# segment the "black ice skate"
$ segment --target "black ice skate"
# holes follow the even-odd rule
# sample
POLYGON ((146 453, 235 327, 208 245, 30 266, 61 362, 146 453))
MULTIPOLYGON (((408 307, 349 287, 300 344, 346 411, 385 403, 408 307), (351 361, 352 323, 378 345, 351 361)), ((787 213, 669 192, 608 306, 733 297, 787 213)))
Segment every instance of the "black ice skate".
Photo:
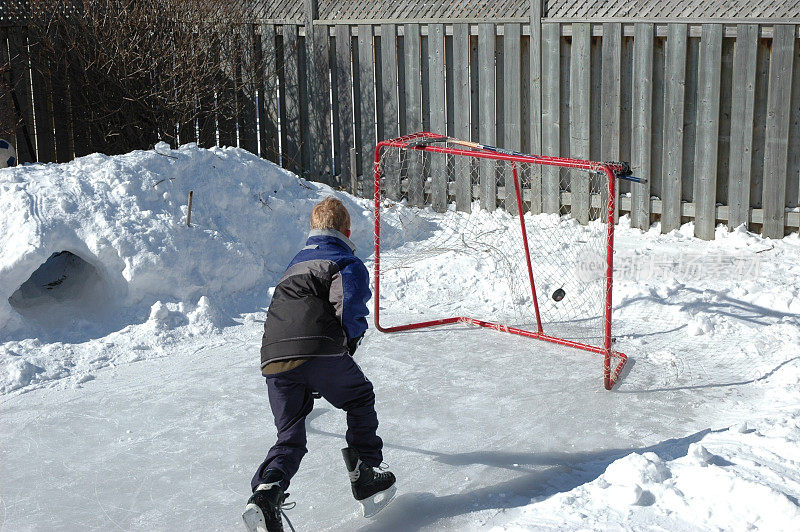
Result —
POLYGON ((350 447, 341 450, 348 470, 353 494, 356 500, 361 504, 364 517, 371 517, 388 505, 396 493, 395 476, 390 472, 375 472, 373 468, 362 463, 356 450, 350 447))
POLYGON ((283 491, 279 484, 283 479, 283 474, 275 469, 267 469, 263 483, 259 485, 249 500, 242 516, 248 532, 284 532, 282 523, 281 512, 284 501, 288 494, 283 491))

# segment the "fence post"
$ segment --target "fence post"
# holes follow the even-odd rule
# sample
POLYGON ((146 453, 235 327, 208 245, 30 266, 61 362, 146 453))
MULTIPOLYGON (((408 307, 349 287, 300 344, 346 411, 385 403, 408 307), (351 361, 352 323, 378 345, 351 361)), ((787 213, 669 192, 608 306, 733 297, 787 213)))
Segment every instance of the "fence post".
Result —
POLYGON ((730 153, 728 199, 729 211, 728 226, 731 231, 742 223, 749 225, 750 217, 753 133, 754 129, 755 95, 757 72, 758 35, 759 27, 755 24, 738 24, 737 29, 737 38, 733 69, 733 94, 730 153))
MULTIPOLYGON (((351 71, 351 51, 352 45, 350 27, 344 24, 337 24, 335 30, 335 58, 333 67, 335 72, 334 102, 338 103, 338 112, 334 117, 334 141, 336 148, 338 178, 333 183, 344 188, 348 183, 347 175, 352 169, 350 158, 353 152, 354 140, 355 135, 352 116, 353 112, 352 92, 353 88, 353 75, 351 71)), ((355 178, 351 176, 350 182, 351 186, 355 178)))
MULTIPOLYGON (((530 135, 530 152, 536 154, 543 154, 542 141, 542 58, 541 50, 542 46, 542 28, 543 0, 531 0, 530 21, 530 98, 529 113, 530 135)), ((542 212, 542 181, 541 169, 538 165, 532 170, 531 181, 532 196, 530 209, 532 213, 537 214, 542 212)))
POLYGON ((764 214, 762 236, 772 238, 780 238, 784 237, 789 136, 791 120, 791 103, 793 58, 796 25, 775 25, 769 73, 766 128, 765 133, 764 176, 762 199, 764 214))
POLYGON ((651 23, 635 23, 633 78, 634 80, 633 94, 631 154, 631 167, 636 175, 648 179, 647 183, 636 184, 632 189, 631 208, 631 226, 648 231, 651 222, 650 201, 650 187, 649 180, 654 178, 651 174, 652 168, 652 133, 654 33, 655 25, 651 23))
POLYGON ((303 151, 308 153, 304 158, 308 163, 306 170, 307 177, 331 184, 333 171, 331 164, 332 138, 329 130, 330 124, 329 75, 330 69, 329 26, 314 26, 314 21, 318 19, 318 0, 304 0, 305 44, 306 55, 305 70, 305 82, 308 121, 304 129, 303 151))
POLYGON ((716 193, 718 162, 721 68, 723 27, 719 24, 703 24, 700 47, 697 103, 698 107, 693 196, 695 205, 695 236, 707 240, 714 240, 716 215, 716 193))
MULTIPOLYGON (((668 28, 665 93, 665 113, 663 135, 662 189, 661 196, 662 202, 661 225, 662 233, 667 233, 680 227, 681 217, 681 184, 684 178, 683 167, 684 131, 684 116, 686 92, 686 73, 688 28, 688 24, 670 24, 668 28)), ((753 69, 756 61, 753 57, 753 69)))

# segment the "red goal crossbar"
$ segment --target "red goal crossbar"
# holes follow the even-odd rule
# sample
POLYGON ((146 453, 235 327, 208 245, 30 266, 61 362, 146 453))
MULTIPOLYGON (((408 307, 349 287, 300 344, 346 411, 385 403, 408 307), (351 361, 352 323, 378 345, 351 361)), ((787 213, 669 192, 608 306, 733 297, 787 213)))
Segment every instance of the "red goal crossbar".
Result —
POLYGON ((374 261, 374 322, 379 331, 387 333, 458 323, 463 323, 487 328, 600 354, 604 356, 603 377, 605 389, 610 390, 617 381, 627 361, 627 355, 612 349, 611 321, 612 313, 613 256, 615 195, 615 182, 618 174, 628 171, 626 163, 606 163, 555 157, 528 155, 426 132, 422 132, 394 139, 381 141, 375 148, 374 183, 375 248, 374 261), (382 150, 388 147, 485 159, 508 161, 511 165, 517 207, 532 298, 536 319, 537 330, 528 330, 465 316, 457 316, 386 327, 381 325, 380 301, 381 251, 381 168, 380 159, 382 150), (516 166, 521 163, 577 169, 606 174, 608 185, 605 280, 605 297, 602 346, 596 346, 547 334, 543 329, 527 237, 521 189, 516 166), (612 358, 618 359, 617 363, 612 368, 612 358))

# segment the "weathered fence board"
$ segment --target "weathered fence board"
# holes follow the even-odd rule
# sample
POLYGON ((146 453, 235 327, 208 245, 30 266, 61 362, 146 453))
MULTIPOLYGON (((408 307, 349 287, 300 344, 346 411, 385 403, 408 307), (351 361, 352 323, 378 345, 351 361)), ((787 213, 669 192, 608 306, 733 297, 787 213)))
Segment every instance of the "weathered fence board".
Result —
POLYGON ((772 238, 784 237, 784 229, 788 152, 788 143, 792 82, 792 74, 795 46, 795 25, 781 25, 775 27, 769 78, 769 93, 767 106, 766 141, 764 164, 763 206, 764 212, 763 235, 772 238))
MULTIPOLYGON (((542 31, 542 153, 549 155, 554 155, 560 153, 560 52, 561 43, 559 23, 544 23, 542 31)), ((542 182, 542 211, 549 213, 558 213, 560 208, 560 173, 558 168, 550 166, 543 169, 542 182)))
MULTIPOLYGON (((503 145, 507 150, 522 151, 522 140, 521 135, 522 125, 521 94, 522 90, 521 79, 521 26, 517 24, 505 24, 504 29, 504 37, 503 41, 504 55, 503 54, 505 80, 502 89, 504 93, 504 129, 503 145)), ((505 205, 508 212, 514 214, 518 213, 511 165, 504 165, 506 169, 504 178, 505 190, 505 205)))
POLYGON ((349 25, 336 25, 335 30, 335 59, 333 71, 335 80, 333 98, 335 107, 334 111, 335 157, 337 165, 336 171, 339 178, 336 183, 340 186, 349 185, 353 194, 357 193, 352 183, 356 176, 352 176, 348 179, 344 178, 345 175, 349 176, 351 166, 350 151, 354 146, 354 134, 352 118, 353 112, 353 103, 352 99, 353 81, 351 67, 351 56, 352 42, 349 25))
POLYGON ((217 105, 218 109, 217 117, 219 144, 223 146, 237 146, 237 126, 236 92, 237 66, 240 60, 240 52, 239 35, 229 27, 226 35, 235 42, 227 49, 221 50, 220 59, 225 78, 219 81, 217 105))
MULTIPOLYGON (((560 103, 561 105, 558 116, 559 124, 560 140, 556 154, 559 156, 568 157, 570 152, 570 143, 571 139, 570 130, 571 126, 570 119, 570 108, 572 104, 571 97, 571 59, 572 47, 569 39, 562 36, 561 41, 559 63, 559 79, 560 83, 559 90, 560 103)), ((561 170, 562 178, 561 187, 568 186, 568 180, 567 170, 561 170)))
POLYGON ((384 118, 382 96, 382 88, 384 85, 383 77, 382 48, 382 40, 377 32, 380 30, 379 26, 373 27, 373 55, 374 61, 373 65, 374 87, 374 110, 375 120, 374 125, 376 132, 375 137, 377 141, 388 137, 383 133, 384 129, 384 118))
POLYGON ((330 128, 331 119, 330 114, 330 84, 328 74, 330 70, 329 58, 330 52, 329 48, 330 44, 327 28, 318 26, 314 27, 312 42, 307 45, 307 55, 309 63, 307 75, 310 104, 309 134, 310 138, 309 149, 311 153, 311 168, 306 171, 311 178, 322 181, 330 181, 333 172, 331 165, 332 142, 330 128))
MULTIPOLYGON (((456 138, 470 139, 470 78, 469 74, 470 48, 469 27, 465 24, 455 24, 453 38, 453 79, 452 84, 454 89, 453 100, 454 129, 453 134, 456 138)), ((470 177, 470 163, 465 157, 456 157, 454 161, 455 185, 455 201, 457 210, 468 212, 471 206, 472 195, 470 177)))
POLYGON ((421 77, 421 45, 420 26, 416 24, 406 24, 404 28, 404 51, 406 111, 405 129, 401 134, 413 133, 422 129, 422 97, 421 90, 422 86, 421 77))
POLYGON ((274 25, 264 23, 261 27, 260 44, 260 75, 257 79, 259 104, 259 139, 261 156, 277 163, 279 158, 278 120, 279 122, 277 59, 276 31, 274 25))
POLYGON ((53 27, 51 31, 54 38, 54 44, 59 60, 51 64, 51 78, 54 134, 55 138, 56 159, 59 163, 71 161, 74 156, 74 149, 71 142, 71 126, 69 112, 68 76, 66 59, 61 56, 61 44, 53 27))
MULTIPOLYGON (((591 136, 590 126, 591 108, 591 26, 587 23, 573 24, 570 79, 570 156, 579 159, 589 159, 591 136)), ((589 222, 590 199, 589 176, 586 172, 570 172, 570 183, 571 199, 570 212, 582 225, 589 222)))
MULTIPOLYGON (((421 131, 423 127, 422 117, 423 113, 422 93, 421 48, 420 28, 419 24, 406 24, 404 28, 404 71, 406 114, 405 122, 406 130, 400 133, 405 134, 421 131)), ((404 155, 408 158, 407 169, 407 176, 409 181, 408 200, 411 205, 420 206, 425 203, 423 187, 424 183, 421 153, 411 152, 404 155)))
MULTIPOLYGON (((495 78, 494 84, 495 88, 494 99, 495 97, 495 125, 494 144, 503 143, 505 127, 504 123, 505 93, 503 89, 505 85, 504 58, 504 38, 501 34, 505 27, 501 25, 496 25, 495 50, 494 56, 495 78)), ((505 194, 500 194, 497 198, 499 204, 505 208, 505 194)), ((502 172, 498 166, 496 180, 501 186, 502 172)))
MULTIPOLYGON (((628 162, 632 162, 632 131, 633 87, 635 82, 633 78, 633 71, 634 43, 633 38, 626 36, 623 32, 622 41, 620 80, 620 121, 621 125, 620 134, 620 160, 628 162)), ((630 193, 631 183, 625 180, 616 182, 619 196, 630 193)), ((621 203, 617 203, 621 212, 621 203)))
POLYGON ((662 204, 661 223, 662 233, 667 233, 680 227, 681 219, 681 191, 684 137, 684 122, 687 42, 688 28, 687 24, 672 24, 667 39, 667 58, 665 80, 665 93, 664 140, 662 173, 662 204))
MULTIPOLYGON (((181 145, 198 142, 197 133, 197 103, 196 98, 191 108, 184 115, 179 118, 177 133, 178 134, 177 143, 181 145)), ((173 64, 172 76, 180 75, 180 72, 176 60, 173 64)), ((255 114, 256 110, 254 110, 254 118, 255 114)))
POLYGON ((734 59, 735 40, 725 36, 723 31, 721 54, 720 85, 719 97, 720 101, 719 118, 718 163, 716 185, 716 203, 727 201, 728 196, 728 184, 730 164, 730 153, 732 102, 733 65, 734 59))
POLYGON ((762 202, 764 175, 764 161, 766 137, 767 110, 770 57, 772 52, 772 41, 759 40, 757 51, 755 95, 754 96, 754 116, 752 158, 756 163, 751 165, 750 204, 753 209, 762 209, 762 202))
MULTIPOLYGON (((496 144, 496 111, 495 96, 496 92, 495 81, 495 29, 493 24, 483 23, 479 25, 478 35, 479 45, 479 85, 480 91, 479 114, 479 134, 482 143, 492 145, 496 144)), ((493 160, 483 159, 479 162, 480 174, 480 207, 491 211, 496 208, 497 199, 496 178, 496 165, 493 160)))
MULTIPOLYGON (((621 159, 620 147, 621 135, 621 71, 622 49, 622 29, 620 23, 605 23, 603 27, 602 54, 602 79, 600 113, 601 131, 600 135, 601 153, 604 158, 617 161, 621 159)), ((615 205, 619 206, 619 186, 615 186, 615 205)), ((603 197, 603 205, 607 204, 607 193, 603 197)), ((615 211, 615 219, 619 218, 619 207, 615 211)))
MULTIPOLYGON (((665 109, 666 39, 662 37, 654 38, 653 61, 651 124, 651 163, 650 174, 653 178, 648 181, 650 189, 647 193, 650 198, 655 196, 660 197, 662 192, 663 180, 663 160, 664 136, 663 138, 665 109)), ((651 208, 651 221, 656 217, 651 208)))
POLYGON ((53 109, 51 100, 52 88, 50 77, 51 68, 47 59, 40 48, 33 44, 30 48, 31 54, 31 72, 32 78, 33 100, 36 118, 36 138, 37 162, 52 162, 56 161, 55 148, 54 127, 52 113, 53 109))
MULTIPOLYGON (((447 110, 446 121, 446 133, 452 136, 455 127, 454 122, 454 89, 453 85, 454 75, 454 63, 453 58, 454 54, 453 45, 454 40, 451 34, 448 36, 446 26, 444 38, 445 46, 445 106, 447 110)), ((452 175, 447 178, 452 181, 452 175)))
POLYGON ((653 178, 651 173, 652 165, 652 122, 653 88, 652 84, 653 74, 654 28, 652 23, 637 23, 635 28, 633 78, 634 82, 633 91, 631 155, 631 166, 635 175, 647 179, 647 183, 634 183, 632 187, 631 224, 635 227, 647 230, 650 225, 650 182, 653 178))
MULTIPOLYGON (((217 145, 217 135, 216 108, 213 91, 209 90, 204 90, 197 96, 197 111, 198 143, 200 147, 208 148, 217 145)), ((217 46, 213 46, 208 52, 202 54, 199 59, 201 63, 208 61, 219 61, 219 51, 217 46), (209 58, 206 54, 210 54, 209 58)), ((201 27, 199 31, 211 31, 210 29, 201 27)))
POLYGON ((82 74, 75 65, 69 65, 68 68, 70 103, 70 113, 72 125, 72 140, 75 157, 81 157, 87 155, 91 152, 91 141, 89 125, 89 105, 85 93, 77 88, 83 86, 82 79, 82 74))
POLYGON ((713 239, 716 214, 716 176, 718 160, 719 115, 720 101, 719 97, 721 69, 722 35, 722 27, 717 25, 704 24, 701 43, 698 83, 698 97, 697 135, 695 151, 694 191, 695 215, 695 236, 708 240, 713 239))
POLYGON ((258 72, 255 57, 255 25, 248 25, 236 30, 240 34, 241 50, 241 58, 237 67, 238 73, 237 108, 238 120, 239 146, 255 154, 259 153, 257 126, 257 112, 256 108, 257 96, 257 87, 255 82, 258 72))
POLYGON ((374 149, 376 144, 376 135, 374 68, 374 45, 371 25, 359 25, 358 30, 358 51, 359 121, 358 125, 359 131, 359 142, 355 147, 360 153, 360 170, 363 178, 367 183, 373 174, 374 149))
MULTIPOLYGON (((429 28, 428 43, 430 56, 429 83, 430 91, 428 112, 430 117, 430 128, 432 132, 441 134, 446 132, 446 118, 445 69, 445 47, 444 26, 440 24, 431 24, 429 28)), ((432 157, 431 162, 431 203, 435 211, 442 212, 446 210, 448 201, 447 194, 447 157, 432 157)))
POLYGON ((19 27, 11 27, 8 32, 8 41, 10 64, 10 75, 14 113, 18 120, 16 129, 17 147, 16 145, 17 157, 20 162, 36 162, 35 143, 35 138, 32 100, 29 88, 31 84, 31 75, 28 67, 29 59, 26 31, 19 27))
POLYGON ((281 91, 281 125, 282 139, 281 146, 283 166, 293 172, 302 174, 302 148, 300 83, 299 62, 299 44, 298 27, 293 25, 284 25, 282 29, 282 65, 280 81, 281 91))
POLYGON ((602 62, 602 44, 600 39, 590 35, 589 41, 590 59, 590 116, 589 120, 590 134, 590 149, 589 156, 591 160, 611 160, 604 157, 601 150, 601 135, 602 125, 600 116, 601 112, 603 67, 602 62))
POLYGON ((728 191, 729 218, 728 223, 730 229, 749 222, 751 172, 757 56, 758 26, 753 24, 737 26, 737 39, 734 60, 733 83, 733 99, 732 108, 729 174, 730 184, 728 191))
POLYGON ((697 98, 698 76, 698 65, 700 53, 700 38, 690 37, 687 44, 687 67, 685 87, 684 132, 684 142, 682 172, 682 201, 693 202, 695 167, 695 150, 697 130, 697 123, 698 103, 697 98))
MULTIPOLYGON (((529 47, 529 63, 528 82, 530 87, 529 96, 530 101, 528 107, 529 137, 529 149, 531 153, 542 154, 542 45, 542 2, 536 0, 531 2, 530 19, 529 26, 530 30, 529 47)), ((533 214, 538 214, 542 212, 542 169, 536 166, 529 177, 531 181, 531 194, 530 209, 533 214)))
POLYGON ((430 120, 430 115, 427 111, 430 104, 430 79, 429 75, 430 63, 430 58, 429 41, 428 36, 422 31, 420 43, 421 49, 421 86, 422 108, 422 129, 425 131, 431 131, 430 120))
POLYGON ((471 112, 470 133, 470 139, 476 142, 480 140, 479 127, 480 127, 479 116, 480 95, 479 80, 479 40, 477 35, 470 35, 470 83, 471 103, 470 114, 471 112))
MULTIPOLYGON (((794 63, 791 102, 790 108, 791 112, 788 145, 789 155, 787 165, 786 207, 796 211, 800 204, 800 40, 795 40, 794 63)), ((787 214, 787 221, 786 225, 790 225, 789 220, 793 214, 787 214)))
MULTIPOLYGON (((382 24, 381 29, 380 43, 381 57, 381 84, 379 88, 381 97, 381 103, 379 107, 382 111, 381 127, 379 134, 380 139, 396 138, 399 134, 398 76, 398 61, 397 28, 395 24, 382 24)), ((392 151, 385 156, 383 163, 385 172, 388 177, 386 184, 386 196, 392 199, 400 199, 400 164, 399 153, 392 151)))
POLYGON ((382 84, 380 88, 383 114, 381 137, 385 139, 398 137, 399 133, 399 112, 397 87, 398 82, 397 43, 396 26, 392 24, 382 24, 380 42, 381 50, 381 74, 382 84))

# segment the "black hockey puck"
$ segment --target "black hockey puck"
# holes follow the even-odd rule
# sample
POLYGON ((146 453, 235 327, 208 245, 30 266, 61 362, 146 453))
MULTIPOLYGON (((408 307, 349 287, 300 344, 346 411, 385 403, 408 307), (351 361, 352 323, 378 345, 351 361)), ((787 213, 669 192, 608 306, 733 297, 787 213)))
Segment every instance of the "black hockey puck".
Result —
POLYGON ((552 299, 557 302, 562 300, 565 295, 565 291, 561 288, 559 288, 554 291, 552 295, 552 299))

